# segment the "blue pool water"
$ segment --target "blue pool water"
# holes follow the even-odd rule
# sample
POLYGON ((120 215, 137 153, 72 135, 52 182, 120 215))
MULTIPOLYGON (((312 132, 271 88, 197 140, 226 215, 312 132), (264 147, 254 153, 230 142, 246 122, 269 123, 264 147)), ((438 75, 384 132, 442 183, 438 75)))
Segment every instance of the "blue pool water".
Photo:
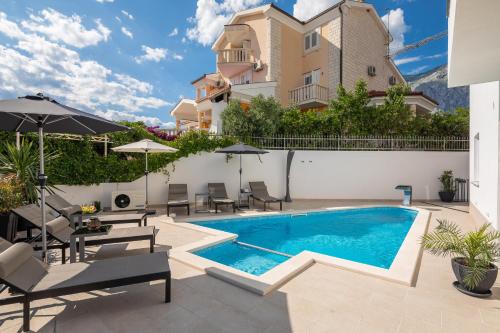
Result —
MULTIPOLYGON (((328 211, 310 212, 305 215, 280 214, 278 215, 196 222, 200 225, 232 233, 238 234, 238 241, 246 243, 291 255, 296 255, 306 250, 384 268, 390 268, 393 261, 417 214, 414 210, 395 207, 376 207, 372 208, 349 209, 328 211)), ((260 275, 277 265, 287 260, 288 257, 242 246, 233 241, 194 252, 200 256, 230 266, 255 275, 260 275)))

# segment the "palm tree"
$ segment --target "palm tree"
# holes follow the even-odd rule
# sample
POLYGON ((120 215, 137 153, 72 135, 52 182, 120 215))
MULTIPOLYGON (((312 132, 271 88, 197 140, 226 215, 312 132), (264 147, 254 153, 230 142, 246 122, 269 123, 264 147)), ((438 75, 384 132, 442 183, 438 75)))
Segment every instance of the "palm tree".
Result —
POLYGON ((500 232, 491 229, 489 224, 485 224, 476 230, 465 234, 460 229, 457 225, 446 220, 438 220, 439 224, 433 232, 422 236, 422 243, 423 247, 434 255, 459 257, 462 264, 468 267, 463 282, 470 291, 477 287, 484 277, 487 270, 491 268, 493 263, 500 258, 500 245, 498 241, 500 238, 500 232))
MULTIPOLYGON (((0 174, 7 175, 15 175, 17 181, 21 184, 23 197, 26 202, 31 203, 37 203, 39 196, 38 180, 39 160, 39 155, 37 150, 32 141, 22 140, 19 149, 13 143, 5 143, 3 152, 0 153, 0 174)), ((58 154, 53 153, 45 154, 45 161, 48 162, 58 157, 58 154)), ((52 194, 55 187, 49 185, 47 189, 52 194)))

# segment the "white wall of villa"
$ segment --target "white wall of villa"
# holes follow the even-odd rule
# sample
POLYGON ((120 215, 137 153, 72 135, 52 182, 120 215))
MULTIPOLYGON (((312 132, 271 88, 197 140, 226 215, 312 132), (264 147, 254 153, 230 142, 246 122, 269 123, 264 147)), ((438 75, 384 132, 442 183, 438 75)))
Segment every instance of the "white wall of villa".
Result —
POLYGON ((470 106, 471 110, 470 117, 470 178, 472 182, 470 193, 470 199, 472 206, 471 210, 477 220, 482 222, 486 221, 490 223, 498 229, 500 227, 499 186, 500 174, 499 161, 500 156, 499 151, 500 147, 499 143, 500 137, 499 133, 500 105, 500 82, 491 82, 487 83, 470 85, 470 106))
POLYGON ((498 22, 498 14, 500 10, 500 1, 482 0, 449 0, 448 27, 449 34, 448 43, 448 86, 452 87, 470 85, 470 178, 472 184, 470 192, 471 212, 477 223, 490 222, 496 229, 500 229, 500 181, 499 148, 500 114, 499 110, 500 100, 500 44, 498 40, 500 29, 498 22))
MULTIPOLYGON (((401 199, 402 194, 393 188, 399 184, 413 185, 414 199, 427 200, 438 200, 439 183, 437 179, 443 170, 453 170, 456 176, 466 178, 469 171, 468 152, 443 152, 365 151, 296 151, 291 170, 291 196, 295 199, 401 199)), ((187 183, 190 198, 193 202, 195 193, 207 192, 207 182, 225 182, 229 197, 237 198, 239 182, 238 174, 239 158, 235 156, 227 162, 224 154, 203 153, 181 159, 175 163, 175 167, 169 166, 170 178, 162 173, 150 173, 150 204, 165 204, 167 200, 167 183, 187 183)), ((271 195, 281 197, 285 196, 285 171, 287 151, 273 151, 261 157, 262 164, 257 156, 248 155, 243 157, 243 186, 248 187, 248 181, 265 181, 271 195)), ((144 190, 144 177, 133 182, 129 183, 104 184, 93 186, 60 186, 68 200, 75 204, 80 204, 100 200, 105 207, 110 207, 112 190, 144 190)))

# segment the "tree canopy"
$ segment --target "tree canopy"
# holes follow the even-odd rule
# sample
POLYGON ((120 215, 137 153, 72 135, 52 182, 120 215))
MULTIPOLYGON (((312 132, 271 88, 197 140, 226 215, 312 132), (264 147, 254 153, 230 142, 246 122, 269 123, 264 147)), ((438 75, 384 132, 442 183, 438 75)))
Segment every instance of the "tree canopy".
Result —
POLYGON ((239 101, 233 100, 221 114, 224 133, 241 137, 284 135, 390 135, 407 136, 411 135, 428 136, 468 136, 469 120, 469 109, 461 108, 453 112, 439 111, 429 114, 420 114, 414 115, 405 101, 405 96, 411 91, 408 85, 396 85, 388 88, 383 104, 378 106, 370 105, 370 99, 366 82, 358 81, 352 91, 346 90, 342 85, 337 88, 337 98, 331 100, 327 108, 321 111, 313 110, 304 111, 295 106, 283 107, 272 97, 257 96, 251 100, 248 110, 242 108, 239 101))

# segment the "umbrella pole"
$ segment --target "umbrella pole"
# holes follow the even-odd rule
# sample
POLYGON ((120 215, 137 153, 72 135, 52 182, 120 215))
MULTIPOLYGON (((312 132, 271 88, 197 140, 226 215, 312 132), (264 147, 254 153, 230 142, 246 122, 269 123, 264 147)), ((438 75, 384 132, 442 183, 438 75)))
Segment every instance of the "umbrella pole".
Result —
POLYGON ((238 208, 241 208, 241 195, 242 177, 242 154, 240 154, 240 160, 239 177, 239 181, 238 198, 238 208))
POLYGON ((148 172, 149 174, 148 167, 148 150, 146 150, 145 153, 146 154, 145 159, 145 168, 146 166, 145 174, 146 180, 145 178, 146 184, 146 194, 145 209, 147 209, 148 205, 148 172))
POLYGON ((40 164, 39 169, 39 173, 40 197, 40 203, 42 218, 42 231, 41 229, 42 237, 42 258, 44 262, 48 262, 47 251, 47 243, 46 226, 45 203, 45 189, 47 178, 44 173, 44 155, 43 124, 41 120, 38 124, 39 144, 39 162, 40 164))

